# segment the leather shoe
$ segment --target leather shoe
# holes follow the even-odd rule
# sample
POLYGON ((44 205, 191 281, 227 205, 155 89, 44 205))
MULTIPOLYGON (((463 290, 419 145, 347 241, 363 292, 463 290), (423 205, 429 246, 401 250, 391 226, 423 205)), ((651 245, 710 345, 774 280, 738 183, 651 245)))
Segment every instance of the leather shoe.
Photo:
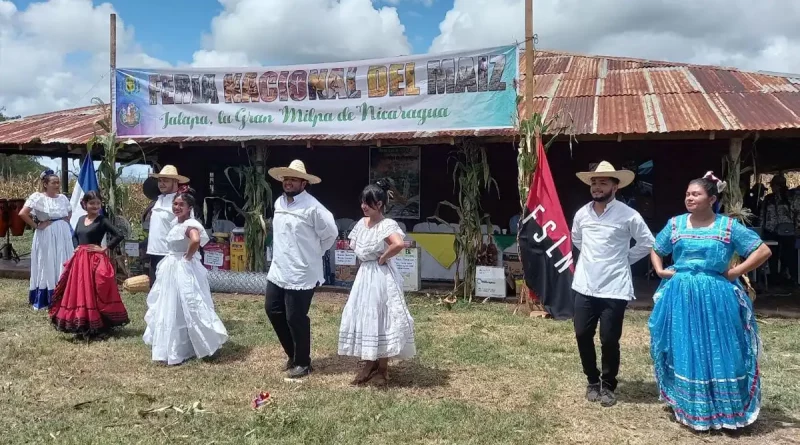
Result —
POLYGON ((289 370, 287 374, 288 377, 294 379, 301 378, 309 375, 312 370, 311 366, 295 366, 289 370))

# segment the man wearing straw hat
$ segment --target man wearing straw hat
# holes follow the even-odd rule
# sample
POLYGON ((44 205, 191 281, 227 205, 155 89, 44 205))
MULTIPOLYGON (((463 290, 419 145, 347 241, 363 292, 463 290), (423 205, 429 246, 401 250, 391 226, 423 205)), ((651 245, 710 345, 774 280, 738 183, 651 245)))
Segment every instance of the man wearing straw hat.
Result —
POLYGON ((166 237, 174 223, 175 217, 172 211, 172 203, 180 184, 189 183, 189 178, 178 174, 177 168, 172 165, 165 165, 160 173, 149 175, 158 179, 158 189, 160 193, 151 209, 148 233, 147 254, 150 258, 149 279, 151 288, 155 280, 155 273, 157 265, 169 252, 166 237))
POLYGON ((273 224, 273 259, 269 269, 265 303, 266 313, 288 358, 287 362, 283 369, 291 379, 303 377, 311 373, 311 334, 308 313, 315 288, 325 282, 322 257, 334 244, 338 231, 333 215, 318 201, 305 190, 308 184, 320 184, 321 178, 307 173, 303 161, 295 160, 287 167, 272 168, 268 172, 271 177, 282 183, 284 194, 275 201, 273 224))
POLYGON ((586 393, 587 400, 609 407, 616 403, 615 393, 620 362, 620 341, 625 310, 629 301, 635 299, 632 281, 631 265, 648 255, 654 242, 653 236, 640 214, 625 204, 615 199, 616 191, 631 184, 634 179, 634 173, 628 170, 617 170, 609 163, 603 160, 593 171, 577 173, 577 177, 590 187, 592 201, 580 209, 574 217, 572 231, 573 245, 581 251, 575 270, 572 288, 575 292, 574 326, 581 363, 588 382, 586 393), (594 336, 599 322, 600 330, 602 371, 597 369, 594 336), (635 239, 635 247, 630 247, 630 239, 635 239))

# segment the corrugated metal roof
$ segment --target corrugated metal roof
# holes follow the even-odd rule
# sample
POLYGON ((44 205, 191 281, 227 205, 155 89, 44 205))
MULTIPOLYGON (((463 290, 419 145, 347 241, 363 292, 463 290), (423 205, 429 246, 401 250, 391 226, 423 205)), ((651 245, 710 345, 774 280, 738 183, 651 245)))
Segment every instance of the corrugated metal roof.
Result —
MULTIPOLYGON (((576 135, 661 133, 699 131, 800 129, 800 82, 784 76, 747 72, 729 68, 600 56, 590 56, 537 50, 534 66, 534 111, 549 117, 560 115, 560 124, 569 125, 571 133, 576 135)), ((49 144, 84 144, 99 130, 94 123, 104 115, 103 107, 94 106, 33 116, 0 124, 0 145, 49 144)), ((440 137, 479 136, 511 136, 515 130, 495 130, 388 133, 366 133, 354 135, 321 134, 317 135, 198 138, 170 138, 136 139, 140 144, 217 141, 242 142, 255 140, 356 142, 377 140, 402 141, 440 137)), ((520 77, 525 77, 525 56, 521 53, 520 77)), ((518 82, 518 91, 524 96, 524 82, 518 82)), ((524 102, 520 102, 520 115, 525 118, 524 102)))

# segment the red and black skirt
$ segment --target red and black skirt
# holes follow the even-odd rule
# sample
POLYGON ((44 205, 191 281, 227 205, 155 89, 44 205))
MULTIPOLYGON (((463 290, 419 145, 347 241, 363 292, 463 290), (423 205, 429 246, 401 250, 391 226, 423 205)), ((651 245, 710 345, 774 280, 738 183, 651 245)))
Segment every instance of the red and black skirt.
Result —
POLYGON ((57 330, 70 333, 93 334, 104 332, 111 328, 129 323, 129 317, 120 296, 116 280, 114 268, 106 254, 90 251, 88 246, 82 245, 64 265, 63 271, 54 291, 49 312, 51 322, 57 330))

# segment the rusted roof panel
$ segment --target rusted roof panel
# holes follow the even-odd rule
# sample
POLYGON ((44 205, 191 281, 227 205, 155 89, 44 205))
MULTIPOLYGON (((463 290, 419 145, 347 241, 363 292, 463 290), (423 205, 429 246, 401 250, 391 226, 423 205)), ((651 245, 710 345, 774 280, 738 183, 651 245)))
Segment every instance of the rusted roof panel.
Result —
POLYGON ((742 73, 750 78, 760 91, 765 93, 774 92, 800 92, 800 87, 791 83, 786 77, 779 77, 761 74, 759 73, 742 73))
POLYGON ((599 95, 606 96, 635 95, 640 96, 651 92, 643 71, 639 70, 633 70, 629 71, 610 71, 604 81, 604 85, 599 95))
POLYGON ((688 93, 700 91, 688 80, 684 69, 653 69, 646 72, 649 77, 654 93, 658 94, 675 93, 688 93))
POLYGON ((641 67, 641 61, 635 60, 612 59, 608 59, 608 63, 607 68, 610 71, 621 70, 625 70, 636 69, 641 67))
POLYGON ((643 134, 648 132, 643 103, 643 98, 640 96, 599 96, 597 103, 597 123, 596 134, 643 134))
POLYGON ((660 110, 667 131, 700 131, 725 130, 726 126, 711 107, 702 93, 697 92, 684 94, 668 94, 658 95, 660 110))
POLYGON ((774 96, 770 94, 747 92, 745 93, 717 93, 712 96, 714 102, 735 118, 735 129, 744 130, 748 129, 763 130, 772 130, 788 128, 800 128, 800 121, 797 115, 788 109, 774 96))
POLYGON ((786 107, 797 116, 800 116, 800 92, 777 92, 772 94, 786 107))
POLYGON ((549 119, 557 116, 559 117, 555 125, 557 127, 569 127, 568 133, 579 135, 584 134, 592 134, 594 125, 594 115, 595 97, 572 97, 570 98, 554 98, 546 116, 549 119))
POLYGON ((19 119, 0 123, 0 144, 9 144, 22 145, 32 143, 37 143, 42 145, 53 144, 85 144, 96 134, 105 133, 95 123, 103 118, 107 110, 108 106, 91 106, 30 116, 19 119))
POLYGON ((580 79, 578 80, 562 80, 559 85, 555 93, 555 97, 572 97, 595 96, 597 88, 597 79, 580 79))
POLYGON ((568 80, 590 80, 599 78, 599 64, 601 59, 588 57, 573 57, 568 72, 564 75, 563 79, 568 80))
POLYGON ((697 80, 705 92, 710 93, 735 92, 743 92, 749 90, 742 81, 730 71, 719 69, 713 69, 696 67, 692 67, 688 70, 697 80))
MULTIPOLYGON (((555 84, 560 76, 556 74, 551 74, 549 75, 540 75, 534 76, 534 97, 551 97, 555 84)), ((519 94, 524 97, 524 81, 519 91, 519 94)))
POLYGON ((558 74, 566 72, 566 70, 571 60, 571 57, 549 57, 543 58, 536 58, 534 62, 534 71, 536 75, 547 74, 558 74))

